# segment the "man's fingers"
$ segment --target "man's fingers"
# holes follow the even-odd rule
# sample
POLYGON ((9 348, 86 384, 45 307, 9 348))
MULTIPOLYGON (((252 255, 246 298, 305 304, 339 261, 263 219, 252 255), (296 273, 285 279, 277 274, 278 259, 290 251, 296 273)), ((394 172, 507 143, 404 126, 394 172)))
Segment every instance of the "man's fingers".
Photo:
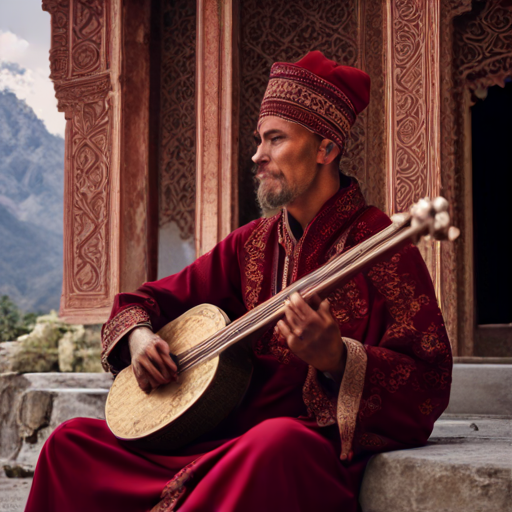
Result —
POLYGON ((133 369, 135 376, 140 388, 145 392, 150 392, 152 388, 152 384, 145 371, 141 366, 137 364, 133 364, 133 369))
POLYGON ((319 308, 322 302, 322 300, 319 295, 315 293, 310 298, 309 296, 308 302, 309 306, 316 312, 319 308))
POLYGON ((146 356, 153 365, 166 380, 167 382, 171 380, 175 373, 173 369, 169 368, 164 359, 160 351, 154 346, 146 351, 146 356))
POLYGON ((303 322, 301 319, 290 305, 285 306, 285 317, 288 324, 292 332, 299 337, 302 336, 303 330, 303 322))
POLYGON ((284 338, 288 338, 287 337, 292 334, 291 330, 288 324, 282 319, 278 321, 276 325, 279 330, 279 331, 284 338))
POLYGON ((162 359, 167 367, 174 373, 178 371, 176 363, 174 362, 169 353, 169 346, 164 340, 160 339, 155 345, 156 348, 160 354, 162 359))
POLYGON ((328 299, 324 299, 320 304, 317 311, 320 316, 325 320, 331 320, 332 316, 330 308, 330 303, 328 299))
POLYGON ((311 308, 297 292, 294 292, 289 299, 289 304, 290 306, 301 320, 305 320, 310 312, 311 312, 311 308))
POLYGON ((162 384, 168 383, 170 379, 166 379, 148 358, 141 358, 140 364, 143 368, 145 372, 153 387, 156 387, 162 384), (156 384, 155 386, 152 385, 156 384))

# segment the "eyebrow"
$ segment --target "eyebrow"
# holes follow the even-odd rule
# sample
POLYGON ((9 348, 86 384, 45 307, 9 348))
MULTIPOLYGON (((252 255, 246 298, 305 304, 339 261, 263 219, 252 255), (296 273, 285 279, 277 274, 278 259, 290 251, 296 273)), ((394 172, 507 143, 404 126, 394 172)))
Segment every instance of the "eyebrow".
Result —
MULTIPOLYGON (((277 129, 272 129, 263 133, 263 138, 268 138, 273 135, 278 134, 283 134, 285 133, 281 130, 277 129)), ((256 129, 253 133, 254 138, 257 140, 261 140, 261 138, 262 138, 257 130, 256 129)))

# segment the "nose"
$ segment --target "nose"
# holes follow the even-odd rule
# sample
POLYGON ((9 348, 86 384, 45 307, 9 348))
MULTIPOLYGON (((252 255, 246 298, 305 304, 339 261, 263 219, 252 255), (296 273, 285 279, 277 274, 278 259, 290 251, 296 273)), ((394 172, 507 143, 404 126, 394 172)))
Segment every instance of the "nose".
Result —
POLYGON ((266 146, 262 143, 260 143, 257 147, 256 153, 252 156, 252 161, 256 164, 260 165, 258 164, 264 163, 269 161, 269 158, 264 148, 266 146))

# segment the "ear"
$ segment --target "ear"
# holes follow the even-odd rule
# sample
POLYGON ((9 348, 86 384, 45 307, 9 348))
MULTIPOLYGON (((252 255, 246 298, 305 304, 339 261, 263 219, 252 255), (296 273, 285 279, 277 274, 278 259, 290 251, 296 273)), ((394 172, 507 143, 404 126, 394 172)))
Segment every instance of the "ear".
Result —
POLYGON ((317 163, 327 165, 334 161, 339 154, 340 150, 338 146, 332 141, 328 139, 323 139, 318 149, 317 156, 317 163))

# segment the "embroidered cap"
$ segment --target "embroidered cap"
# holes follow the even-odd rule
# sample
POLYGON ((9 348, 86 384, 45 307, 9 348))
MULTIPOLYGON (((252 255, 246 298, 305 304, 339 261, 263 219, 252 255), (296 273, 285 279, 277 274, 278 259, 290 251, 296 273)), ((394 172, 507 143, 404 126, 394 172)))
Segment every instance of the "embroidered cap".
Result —
POLYGON ((320 51, 312 51, 296 63, 288 63, 280 62, 273 64, 268 85, 261 106, 259 119, 268 116, 276 116, 299 124, 325 138, 332 140, 343 150, 345 139, 358 114, 366 108, 369 102, 370 78, 364 71, 348 66, 341 66, 325 57, 320 51))

